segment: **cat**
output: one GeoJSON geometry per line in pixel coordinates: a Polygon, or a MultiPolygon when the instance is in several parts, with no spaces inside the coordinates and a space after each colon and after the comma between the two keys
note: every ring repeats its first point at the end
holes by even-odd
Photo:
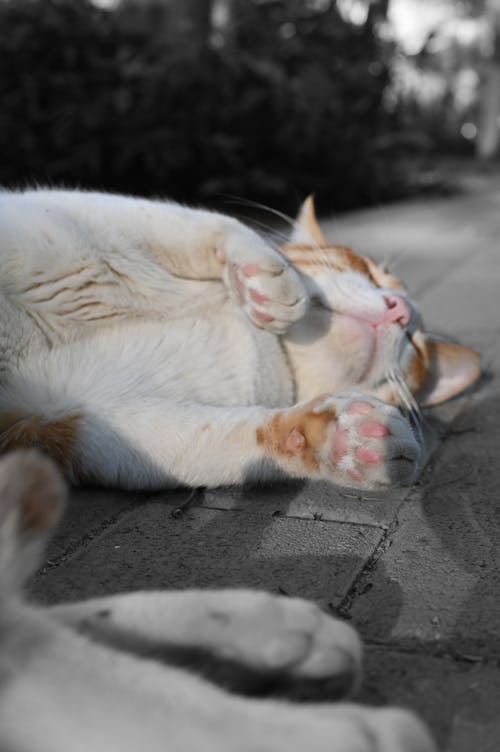
{"type": "Polygon", "coordinates": [[[424,332],[419,314],[401,282],[369,258],[327,241],[318,224],[311,196],[303,204],[290,237],[278,250],[242,223],[222,214],[166,202],[91,192],[43,189],[0,193],[0,451],[37,445],[55,460],[71,482],[144,490],[186,486],[215,486],[286,477],[323,479],[364,490],[414,482],[422,461],[423,446],[413,419],[417,406],[442,402],[468,387],[479,375],[479,359],[471,349],[434,340],[424,332]]]}
{"type": "Polygon", "coordinates": [[[43,608],[25,601],[20,588],[38,564],[46,539],[63,512],[65,489],[60,475],[52,461],[33,450],[21,450],[0,459],[0,749],[4,752],[161,752],[304,752],[380,752],[434,752],[435,748],[427,729],[411,712],[395,708],[375,709],[350,702],[295,704],[282,699],[246,697],[229,692],[195,673],[201,664],[200,656],[211,657],[213,665],[228,664],[236,677],[240,672],[260,678],[264,687],[279,688],[281,695],[299,685],[348,692],[359,680],[362,648],[356,632],[348,625],[323,613],[311,602],[249,590],[152,592],[139,592],[43,608]],[[194,654],[191,671],[181,667],[178,656],[194,654]]]}

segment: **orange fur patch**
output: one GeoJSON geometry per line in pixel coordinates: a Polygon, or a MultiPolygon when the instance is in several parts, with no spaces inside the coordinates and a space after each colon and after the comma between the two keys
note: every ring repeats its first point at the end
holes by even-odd
{"type": "Polygon", "coordinates": [[[39,416],[28,416],[15,412],[0,413],[0,453],[16,449],[38,448],[47,454],[60,466],[63,471],[74,469],[75,461],[74,451],[77,439],[79,422],[82,417],[78,414],[70,415],[55,421],[47,421],[39,416]]]}
{"type": "Polygon", "coordinates": [[[414,349],[411,355],[409,364],[405,375],[407,383],[413,394],[417,393],[423,385],[429,373],[429,355],[427,347],[423,341],[417,344],[414,337],[414,349]]]}
{"type": "Polygon", "coordinates": [[[315,400],[302,410],[287,411],[276,413],[269,422],[257,429],[256,434],[257,444],[263,448],[273,458],[291,459],[299,456],[304,466],[309,470],[316,470],[320,467],[317,455],[318,450],[325,442],[328,428],[337,417],[332,410],[315,413],[311,410],[318,401],[315,400]],[[303,442],[298,440],[299,435],[305,438],[303,442]],[[292,434],[294,440],[289,440],[292,434]]]}
{"type": "Polygon", "coordinates": [[[314,266],[319,267],[324,266],[341,272],[350,271],[356,271],[365,275],[372,279],[368,265],[364,258],[355,253],[350,247],[330,244],[313,245],[293,243],[288,243],[280,247],[290,258],[295,265],[299,267],[310,267],[314,266]],[[303,254],[307,251],[307,255],[303,254]]]}
{"type": "Polygon", "coordinates": [[[368,269],[371,278],[376,285],[382,288],[393,289],[405,289],[405,286],[400,281],[371,259],[368,257],[363,257],[368,269]]]}

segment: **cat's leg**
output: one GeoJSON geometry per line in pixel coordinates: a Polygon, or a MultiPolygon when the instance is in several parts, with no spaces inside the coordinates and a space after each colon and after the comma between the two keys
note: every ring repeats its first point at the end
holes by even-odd
{"type": "MultiPolygon", "coordinates": [[[[336,395],[325,395],[309,402],[282,409],[269,409],[256,406],[227,408],[202,405],[168,405],[167,422],[163,423],[160,405],[154,413],[142,415],[136,426],[143,420],[155,442],[153,449],[159,463],[168,457],[167,465],[178,480],[188,485],[219,485],[272,479],[284,476],[328,480],[336,484],[364,489],[373,489],[413,482],[420,467],[423,449],[409,422],[398,409],[371,396],[360,393],[348,393],[336,395]],[[158,453],[157,437],[163,437],[163,449],[158,453]],[[151,425],[156,425],[156,431],[151,432],[151,425]],[[182,431],[176,430],[176,426],[182,426],[182,431]]],[[[120,415],[120,432],[128,431],[130,423],[120,415]]]]}
{"type": "MultiPolygon", "coordinates": [[[[296,599],[287,599],[249,591],[188,591],[173,593],[136,593],[53,607],[47,612],[52,618],[100,644],[159,663],[183,665],[175,656],[186,646],[208,650],[222,661],[236,661],[267,677],[268,683],[254,683],[250,690],[252,694],[278,693],[293,698],[309,699],[317,688],[324,704],[291,706],[283,703],[243,700],[237,697],[209,692],[206,685],[183,686],[183,675],[176,674],[178,717],[187,691],[191,708],[199,707],[202,712],[192,711],[202,727],[202,717],[221,718],[216,727],[222,731],[218,749],[247,750],[244,742],[231,741],[231,728],[237,726],[241,733],[240,739],[250,739],[250,747],[276,752],[302,752],[306,739],[308,749],[321,752],[333,749],[344,752],[434,752],[434,745],[425,727],[411,712],[394,708],[374,709],[352,704],[331,705],[339,690],[349,689],[358,675],[361,647],[355,632],[349,627],[325,615],[312,604],[296,599]]],[[[186,666],[199,673],[204,673],[204,655],[194,651],[194,661],[186,666]]],[[[215,672],[215,679],[227,684],[227,675],[215,672]]],[[[229,688],[240,690],[249,688],[229,681],[229,688]]]]}
{"type": "Polygon", "coordinates": [[[178,592],[140,592],[51,607],[50,612],[56,619],[99,642],[139,655],[189,667],[227,686],[246,692],[309,696],[319,692],[331,699],[345,695],[356,686],[360,678],[362,647],[356,632],[348,625],[323,613],[315,604],[299,599],[274,596],[263,592],[247,590],[203,591],[190,590],[178,592]]]}
{"type": "Polygon", "coordinates": [[[77,482],[92,482],[129,489],[155,489],[179,486],[216,486],[289,477],[325,479],[338,484],[366,489],[413,482],[423,451],[410,425],[397,408],[363,394],[329,395],[288,408],[274,409],[257,406],[215,406],[192,402],[171,402],[148,389],[141,396],[137,382],[103,379],[89,385],[83,376],[79,400],[69,395],[64,382],[66,370],[51,370],[50,389],[41,386],[41,379],[16,377],[12,387],[3,384],[0,396],[1,405],[0,444],[3,451],[35,444],[42,448],[62,466],[69,478],[77,482]]]}
{"type": "MultiPolygon", "coordinates": [[[[0,628],[0,680],[3,698],[0,704],[0,748],[5,749],[28,749],[32,752],[62,752],[104,748],[110,752],[131,752],[142,746],[152,752],[165,750],[165,739],[179,752],[205,749],[223,752],[247,752],[258,749],[268,752],[330,752],[333,743],[339,752],[432,752],[433,746],[427,732],[412,714],[392,709],[374,710],[353,705],[291,707],[281,703],[244,700],[227,694],[185,672],[165,666],[160,662],[106,648],[54,619],[55,611],[45,611],[25,605],[10,586],[12,566],[26,575],[34,566],[33,554],[57,520],[62,507],[64,490],[61,480],[51,463],[32,452],[15,454],[0,463],[0,628]]],[[[313,649],[298,652],[303,668],[316,658],[331,647],[327,629],[314,630],[313,649]]],[[[290,648],[288,632],[294,630],[296,619],[303,626],[303,612],[292,607],[286,618],[277,619],[277,636],[290,648]]],[[[144,620],[132,608],[125,621],[144,632],[144,620]]],[[[251,612],[236,608],[229,618],[239,617],[241,629],[246,617],[254,628],[251,612]]],[[[232,610],[219,601],[211,606],[224,616],[232,610]]],[[[179,627],[193,628],[189,614],[181,615],[179,627]]],[[[223,627],[224,618],[212,625],[212,631],[223,627]]],[[[197,604],[186,602],[188,612],[197,604]]],[[[150,621],[157,627],[156,612],[150,621]]],[[[210,641],[221,645],[216,636],[210,641]]],[[[228,595],[229,602],[238,594],[228,595]]]]}
{"type": "Polygon", "coordinates": [[[150,313],[163,316],[172,316],[184,311],[188,301],[219,299],[223,287],[212,282],[223,282],[229,293],[256,325],[280,334],[305,313],[308,297],[300,276],[291,263],[253,231],[235,219],[216,212],[188,208],[175,203],[79,191],[38,190],[24,193],[6,193],[0,204],[0,237],[12,238],[14,251],[4,259],[9,286],[24,307],[35,312],[48,333],[63,335],[59,330],[66,323],[83,324],[115,323],[118,319],[150,313]],[[200,289],[199,280],[208,283],[200,289]]]}
{"type": "Polygon", "coordinates": [[[251,229],[234,219],[218,213],[183,207],[173,204],[163,204],[150,202],[149,211],[154,221],[149,224],[147,249],[161,265],[178,277],[189,279],[222,279],[233,299],[240,305],[254,325],[279,334],[284,333],[290,324],[303,316],[308,306],[308,294],[299,273],[284,256],[273,248],[251,229]]]}
{"type": "Polygon", "coordinates": [[[57,444],[64,465],[67,449],[70,477],[131,489],[163,488],[174,486],[216,486],[289,477],[324,479],[340,485],[368,489],[411,483],[418,472],[422,449],[408,422],[396,408],[366,395],[342,396],[332,395],[286,409],[269,409],[258,406],[242,407],[219,407],[195,403],[173,404],[159,398],[131,399],[125,403],[102,405],[102,411],[86,412],[56,426],[55,437],[67,425],[69,438],[66,444],[57,444]]]}

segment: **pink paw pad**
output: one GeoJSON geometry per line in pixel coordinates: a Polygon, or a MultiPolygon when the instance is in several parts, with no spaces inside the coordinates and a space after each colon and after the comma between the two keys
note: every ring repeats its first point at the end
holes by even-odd
{"type": "Polygon", "coordinates": [[[356,400],[350,404],[346,411],[347,414],[352,415],[365,415],[369,413],[373,410],[373,405],[366,401],[360,400],[356,400]]]}
{"type": "Polygon", "coordinates": [[[265,322],[269,322],[273,321],[273,317],[266,313],[257,310],[256,309],[255,314],[261,321],[265,322]]]}
{"type": "Polygon", "coordinates": [[[368,437],[372,437],[377,438],[387,436],[390,432],[388,428],[384,425],[375,421],[368,421],[359,426],[358,432],[363,436],[368,437]]]}
{"type": "Polygon", "coordinates": [[[368,464],[376,464],[381,462],[382,458],[379,453],[372,449],[364,447],[359,447],[356,451],[357,458],[364,462],[368,464]]]}
{"type": "Polygon", "coordinates": [[[254,264],[250,263],[242,266],[243,273],[248,277],[251,277],[256,275],[260,272],[260,268],[258,264],[254,264]]]}
{"type": "Polygon", "coordinates": [[[293,453],[297,453],[301,451],[305,444],[305,437],[297,428],[293,428],[288,435],[285,442],[285,448],[289,451],[293,453]]]}
{"type": "Polygon", "coordinates": [[[254,289],[250,288],[249,290],[251,298],[256,302],[263,302],[268,300],[268,297],[262,293],[254,289]]]}

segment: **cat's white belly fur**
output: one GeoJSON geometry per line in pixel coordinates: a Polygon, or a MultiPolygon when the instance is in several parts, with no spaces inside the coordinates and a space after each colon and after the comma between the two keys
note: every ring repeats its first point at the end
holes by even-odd
{"type": "MultiPolygon", "coordinates": [[[[218,405],[290,405],[295,398],[290,369],[277,336],[253,326],[231,298],[221,280],[175,278],[153,259],[154,240],[150,240],[158,208],[153,202],[114,196],[53,191],[36,191],[22,194],[3,193],[0,202],[0,260],[2,269],[0,281],[0,366],[8,372],[20,357],[22,372],[45,374],[50,385],[63,380],[75,393],[109,387],[107,376],[117,393],[127,390],[146,394],[153,387],[168,401],[189,401],[218,405]],[[131,382],[130,374],[136,372],[138,377],[131,382]]],[[[176,233],[179,222],[182,242],[187,242],[183,207],[162,205],[161,212],[167,211],[167,225],[159,229],[165,234],[176,233]]],[[[220,221],[210,213],[199,213],[208,224],[220,221]]]]}
{"type": "Polygon", "coordinates": [[[293,402],[293,383],[285,355],[276,335],[253,328],[232,302],[228,302],[203,317],[180,318],[174,321],[136,321],[94,333],[90,337],[50,349],[38,349],[25,361],[21,360],[16,372],[43,384],[50,384],[55,395],[65,394],[75,409],[106,402],[112,397],[126,399],[146,398],[151,395],[176,403],[184,402],[217,405],[251,405],[286,406],[293,402]],[[135,372],[133,381],[130,375],[135,372]]]}

